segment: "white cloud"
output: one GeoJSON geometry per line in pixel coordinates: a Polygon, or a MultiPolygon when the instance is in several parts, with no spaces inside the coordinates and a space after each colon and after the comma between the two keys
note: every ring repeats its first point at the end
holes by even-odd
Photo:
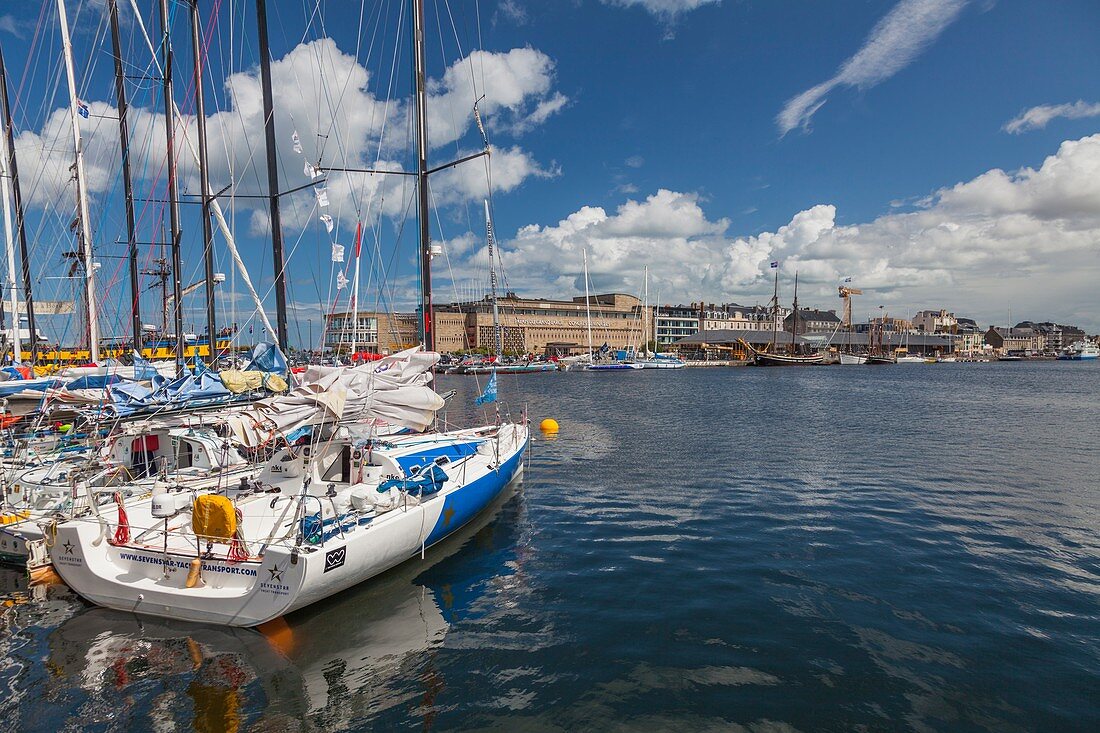
{"type": "Polygon", "coordinates": [[[526,225],[501,246],[512,287],[527,294],[561,296],[583,293],[582,250],[587,250],[595,288],[639,293],[644,265],[650,265],[651,293],[660,288],[663,301],[766,302],[771,289],[769,261],[780,259],[785,280],[800,272],[800,300],[824,307],[836,306],[836,285],[847,275],[868,292],[864,303],[893,305],[894,309],[945,307],[986,322],[1003,323],[1007,307],[1020,317],[1073,321],[1096,332],[1100,327],[1095,283],[1100,280],[1100,134],[1064,143],[1037,168],[1024,168],[1012,173],[994,170],[935,193],[921,209],[887,214],[863,224],[839,224],[835,205],[819,204],[799,212],[779,229],[750,236],[729,236],[730,220],[708,217],[697,194],[660,190],[643,200],[629,200],[611,214],[601,207],[585,206],[551,226],[526,225]]]}
{"type": "Polygon", "coordinates": [[[1039,105],[1025,110],[1004,125],[1003,130],[1012,134],[1019,134],[1032,130],[1044,128],[1048,123],[1057,118],[1078,119],[1100,116],[1100,103],[1088,103],[1081,100],[1076,102],[1056,105],[1039,105]]]}
{"type": "Polygon", "coordinates": [[[629,156],[625,161],[625,163],[628,167],[635,168],[641,168],[644,164],[644,158],[639,155],[629,156]]]}
{"type": "Polygon", "coordinates": [[[798,127],[807,128],[812,117],[827,100],[827,95],[838,86],[849,86],[864,89],[872,87],[889,78],[908,65],[956,19],[969,0],[900,0],[889,13],[876,24],[860,49],[844,63],[833,77],[791,98],[777,116],[776,121],[782,136],[798,127]]]}
{"type": "Polygon", "coordinates": [[[601,0],[605,4],[626,7],[639,6],[656,17],[664,21],[672,21],[682,14],[710,4],[717,4],[722,0],[601,0]]]}
{"type": "MultiPolygon", "coordinates": [[[[273,88],[280,90],[275,111],[283,189],[309,182],[301,167],[306,160],[328,166],[402,170],[397,154],[404,150],[409,99],[390,101],[375,96],[370,72],[327,38],[300,44],[271,65],[273,88]],[[292,152],[291,132],[298,131],[305,154],[292,152]]],[[[554,89],[554,62],[535,49],[522,48],[500,53],[476,52],[449,67],[441,78],[429,80],[429,140],[436,149],[459,142],[473,130],[472,102],[485,90],[481,111],[489,126],[515,136],[539,126],[569,102],[567,97],[554,89]]],[[[216,191],[234,180],[240,194],[267,193],[260,83],[257,68],[230,75],[224,82],[226,109],[207,115],[211,185],[216,191]]],[[[31,206],[70,206],[73,199],[71,174],[72,144],[68,109],[53,110],[39,130],[19,133],[16,144],[24,177],[24,190],[31,206]]],[[[387,215],[400,216],[407,210],[409,177],[333,173],[328,182],[331,216],[351,219],[371,201],[387,215]]],[[[115,107],[104,102],[89,102],[91,116],[82,125],[89,194],[99,197],[117,186],[119,158],[115,107]]],[[[130,107],[133,167],[139,185],[162,184],[166,150],[164,118],[157,109],[130,107]]],[[[528,177],[556,175],[556,166],[542,164],[513,144],[495,151],[493,173],[496,192],[515,189],[528,177]]],[[[474,163],[446,176],[461,185],[437,201],[447,204],[484,196],[484,168],[474,163]],[[482,181],[478,191],[473,178],[482,181]]],[[[300,228],[315,218],[311,191],[284,198],[284,224],[300,228]]],[[[177,144],[181,190],[194,193],[198,190],[197,170],[181,140],[177,144]]],[[[186,115],[178,124],[197,140],[195,117],[186,115]]],[[[252,231],[266,231],[266,214],[251,218],[252,231]]],[[[451,158],[453,151],[435,152],[433,163],[451,158]]],[[[262,205],[257,201],[238,200],[238,209],[262,205]]]]}

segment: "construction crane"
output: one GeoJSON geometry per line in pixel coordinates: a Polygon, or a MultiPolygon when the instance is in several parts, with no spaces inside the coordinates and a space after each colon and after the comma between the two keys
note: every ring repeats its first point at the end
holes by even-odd
{"type": "Polygon", "coordinates": [[[846,328],[850,331],[852,327],[852,317],[851,296],[856,295],[862,295],[863,291],[857,288],[853,288],[842,285],[838,289],[840,298],[844,301],[843,310],[843,322],[846,328]]]}

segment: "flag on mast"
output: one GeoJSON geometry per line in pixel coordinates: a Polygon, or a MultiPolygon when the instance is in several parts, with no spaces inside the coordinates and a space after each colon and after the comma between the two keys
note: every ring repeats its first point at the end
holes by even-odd
{"type": "Polygon", "coordinates": [[[497,375],[495,370],[491,375],[489,380],[482,394],[474,400],[477,405],[481,405],[497,401],[497,375]]]}
{"type": "Polygon", "coordinates": [[[771,261],[770,266],[771,269],[777,269],[779,265],[779,261],[771,261]]]}

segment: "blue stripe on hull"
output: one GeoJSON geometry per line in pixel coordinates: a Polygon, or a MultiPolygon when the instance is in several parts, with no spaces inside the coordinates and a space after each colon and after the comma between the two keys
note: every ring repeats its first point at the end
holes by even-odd
{"type": "Polygon", "coordinates": [[[444,500],[444,507],[436,524],[425,543],[428,547],[433,545],[462,527],[483,510],[500,494],[516,474],[528,445],[525,441],[524,447],[502,465],[499,471],[494,471],[464,487],[447,495],[444,500]]]}

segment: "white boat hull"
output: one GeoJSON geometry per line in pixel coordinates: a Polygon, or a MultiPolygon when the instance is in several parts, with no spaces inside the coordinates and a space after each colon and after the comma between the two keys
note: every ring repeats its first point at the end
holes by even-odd
{"type": "MultiPolygon", "coordinates": [[[[529,435],[525,426],[503,425],[491,452],[477,454],[449,477],[442,490],[418,503],[411,503],[376,516],[350,517],[348,512],[325,524],[318,543],[274,542],[245,562],[228,561],[225,545],[216,546],[211,557],[202,560],[202,587],[185,587],[195,552],[160,550],[156,536],[143,546],[135,540],[119,547],[108,543],[104,525],[92,519],[71,521],[60,525],[50,555],[58,572],[68,585],[90,602],[105,607],[183,620],[237,626],[255,626],[350,588],[414,557],[468,523],[487,506],[520,474],[529,435]]],[[[281,527],[287,505],[297,504],[297,497],[275,493],[265,519],[268,527],[281,527]]],[[[264,511],[269,499],[264,495],[248,511],[264,511]]],[[[315,506],[323,506],[323,496],[317,497],[315,506]]]]}
{"type": "Polygon", "coordinates": [[[839,353],[840,365],[861,365],[867,363],[867,356],[859,354],[839,353]]]}

